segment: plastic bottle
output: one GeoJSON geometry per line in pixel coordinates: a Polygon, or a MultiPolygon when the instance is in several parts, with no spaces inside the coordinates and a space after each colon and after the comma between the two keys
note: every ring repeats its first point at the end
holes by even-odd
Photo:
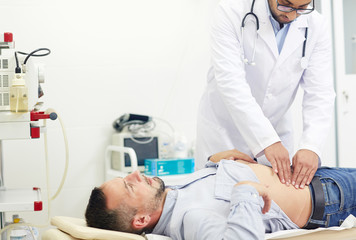
{"type": "Polygon", "coordinates": [[[161,136],[160,137],[160,158],[165,159],[167,159],[172,157],[172,141],[171,137],[161,136]]]}
{"type": "Polygon", "coordinates": [[[178,133],[175,137],[174,153],[174,157],[179,159],[186,158],[187,158],[188,154],[188,152],[187,139],[182,135],[178,135],[178,133]]]}
{"type": "MultiPolygon", "coordinates": [[[[37,240],[39,236],[39,233],[37,228],[29,226],[16,226],[11,230],[11,232],[7,234],[11,235],[9,237],[10,240],[37,240]]],[[[13,223],[24,223],[24,221],[21,217],[20,219],[18,214],[14,214],[16,215],[13,215],[13,223]]]]}
{"type": "Polygon", "coordinates": [[[22,74],[15,74],[15,78],[12,81],[12,85],[10,88],[10,110],[13,112],[27,112],[28,110],[28,89],[25,83],[25,79],[24,79],[22,74]]]}

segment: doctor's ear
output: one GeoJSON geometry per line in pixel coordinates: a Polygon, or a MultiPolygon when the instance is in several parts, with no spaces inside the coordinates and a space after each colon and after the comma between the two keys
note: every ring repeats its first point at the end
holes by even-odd
{"type": "Polygon", "coordinates": [[[138,215],[134,216],[132,223],[132,227],[138,230],[141,229],[145,228],[150,222],[151,218],[149,215],[138,215]]]}

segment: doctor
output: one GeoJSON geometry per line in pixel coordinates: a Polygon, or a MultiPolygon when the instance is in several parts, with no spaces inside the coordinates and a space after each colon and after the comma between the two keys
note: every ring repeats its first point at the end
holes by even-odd
{"type": "Polygon", "coordinates": [[[199,107],[197,131],[196,162],[197,169],[203,168],[208,156],[225,149],[236,148],[257,159],[259,163],[272,166],[282,183],[292,184],[297,188],[302,188],[310,183],[320,163],[321,153],[325,139],[327,138],[332,117],[335,94],[333,87],[331,57],[332,59],[332,49],[328,26],[324,18],[314,10],[314,0],[263,0],[221,0],[215,13],[211,31],[211,43],[212,65],[208,74],[208,82],[199,107]],[[299,86],[304,90],[303,103],[303,134],[300,140],[298,149],[294,155],[293,126],[291,113],[289,109],[295,98],[299,86]],[[292,172],[290,167],[292,161],[292,172]]]}

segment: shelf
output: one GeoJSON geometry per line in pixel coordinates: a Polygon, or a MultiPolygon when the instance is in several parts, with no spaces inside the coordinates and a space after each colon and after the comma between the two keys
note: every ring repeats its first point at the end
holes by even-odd
{"type": "Polygon", "coordinates": [[[27,189],[8,189],[4,188],[0,190],[0,212],[17,211],[15,212],[22,211],[42,211],[41,191],[39,188],[27,189]]]}

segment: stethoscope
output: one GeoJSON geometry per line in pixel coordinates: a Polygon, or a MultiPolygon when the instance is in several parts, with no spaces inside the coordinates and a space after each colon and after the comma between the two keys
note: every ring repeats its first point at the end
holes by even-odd
{"type": "MultiPolygon", "coordinates": [[[[256,42],[258,38],[259,22],[259,20],[257,16],[253,11],[255,2],[255,0],[253,0],[252,3],[250,12],[247,13],[242,20],[241,27],[241,48],[242,56],[241,56],[244,63],[253,66],[257,65],[256,64],[255,60],[256,46],[256,42]],[[245,22],[246,18],[250,15],[255,18],[256,24],[256,36],[254,39],[254,44],[251,61],[250,59],[249,61],[246,56],[245,58],[243,47],[245,22]]],[[[308,34],[308,28],[306,28],[305,31],[305,39],[303,45],[302,56],[300,64],[302,69],[306,69],[308,64],[308,61],[305,56],[306,46],[308,34]]]]}

